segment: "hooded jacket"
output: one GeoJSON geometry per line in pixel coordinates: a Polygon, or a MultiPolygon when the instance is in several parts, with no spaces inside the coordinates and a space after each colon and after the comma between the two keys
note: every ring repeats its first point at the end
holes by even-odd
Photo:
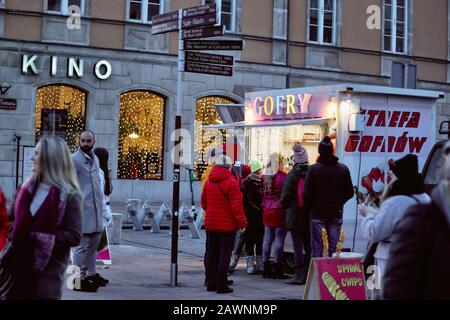
{"type": "Polygon", "coordinates": [[[214,166],[203,189],[201,197],[201,202],[202,208],[206,211],[205,218],[205,227],[206,231],[215,232],[234,232],[247,226],[247,221],[244,212],[242,194],[238,183],[232,175],[229,169],[221,166],[214,166]]]}
{"type": "Polygon", "coordinates": [[[288,230],[300,232],[309,232],[309,215],[307,209],[298,207],[298,183],[301,178],[305,179],[309,165],[296,163],[287,176],[282,189],[281,198],[281,202],[282,208],[286,210],[286,226],[288,230]]]}
{"type": "Polygon", "coordinates": [[[6,200],[2,190],[0,189],[0,252],[8,239],[9,221],[6,208],[6,200]]]}
{"type": "Polygon", "coordinates": [[[450,299],[450,278],[448,274],[450,267],[450,190],[448,181],[442,181],[434,190],[431,195],[431,203],[412,206],[398,223],[394,231],[385,273],[383,280],[383,294],[385,299],[450,299]]]}
{"type": "Polygon", "coordinates": [[[320,156],[317,163],[311,166],[308,171],[305,180],[303,192],[303,196],[305,204],[305,208],[310,210],[311,219],[341,219],[343,215],[343,207],[346,202],[352,198],[354,194],[351,176],[349,170],[345,165],[338,162],[338,158],[332,155],[327,156],[320,156]]]}
{"type": "Polygon", "coordinates": [[[246,217],[249,224],[263,226],[262,199],[263,201],[263,185],[262,181],[260,177],[254,174],[249,174],[243,181],[241,185],[241,189],[243,196],[243,200],[246,217]]]}

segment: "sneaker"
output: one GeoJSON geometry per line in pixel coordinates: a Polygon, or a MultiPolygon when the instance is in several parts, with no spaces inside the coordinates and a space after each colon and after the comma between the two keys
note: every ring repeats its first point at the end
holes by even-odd
{"type": "Polygon", "coordinates": [[[74,291],[87,292],[97,292],[98,287],[96,283],[93,281],[87,278],[80,280],[80,287],[78,288],[74,285],[73,289],[74,291]]]}

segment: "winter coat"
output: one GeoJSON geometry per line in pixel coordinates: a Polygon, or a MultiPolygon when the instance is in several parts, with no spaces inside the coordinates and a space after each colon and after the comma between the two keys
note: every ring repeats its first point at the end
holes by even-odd
{"type": "Polygon", "coordinates": [[[447,181],[442,181],[433,191],[431,195],[432,203],[411,206],[397,225],[393,233],[385,274],[383,278],[383,294],[385,299],[418,299],[422,300],[437,299],[450,299],[450,278],[447,274],[450,270],[450,203],[448,197],[450,189],[447,181]]]}
{"type": "Polygon", "coordinates": [[[309,232],[309,214],[307,210],[298,206],[298,184],[300,179],[306,177],[308,166],[307,164],[298,164],[297,162],[287,175],[281,194],[281,202],[282,206],[286,211],[286,226],[288,230],[299,232],[309,232]]]}
{"type": "Polygon", "coordinates": [[[76,193],[65,196],[64,206],[59,203],[48,203],[49,194],[33,218],[28,207],[24,207],[28,210],[29,221],[27,215],[22,217],[20,213],[20,206],[24,206],[25,201],[20,201],[28,196],[18,196],[15,206],[16,216],[12,241],[12,265],[16,279],[10,293],[9,299],[61,299],[63,286],[65,282],[65,274],[69,261],[70,249],[80,243],[82,223],[81,218],[83,203],[81,194],[76,193]],[[57,226],[54,241],[54,245],[48,259],[42,266],[43,270],[36,270],[36,257],[42,258],[47,249],[41,245],[50,243],[37,240],[37,236],[32,236],[30,231],[43,229],[44,224],[50,227],[51,221],[42,220],[42,214],[45,218],[49,211],[49,205],[61,208],[60,222],[57,226]]]}
{"type": "Polygon", "coordinates": [[[241,185],[241,189],[243,196],[243,201],[245,212],[246,217],[249,225],[256,226],[263,226],[263,215],[262,211],[263,191],[263,184],[261,179],[258,175],[251,174],[244,179],[241,185]]]}
{"type": "Polygon", "coordinates": [[[7,241],[8,237],[9,225],[9,221],[7,212],[6,207],[6,200],[3,192],[0,187],[0,251],[1,251],[7,241]]]}
{"type": "Polygon", "coordinates": [[[338,162],[338,158],[334,156],[324,157],[320,156],[318,162],[310,167],[306,175],[303,193],[306,208],[310,210],[311,219],[342,219],[343,215],[343,207],[346,202],[352,198],[354,194],[352,182],[349,170],[345,165],[338,162]]]}
{"type": "Polygon", "coordinates": [[[430,203],[430,197],[424,193],[422,194],[407,196],[404,195],[391,197],[382,203],[378,213],[374,214],[370,213],[362,219],[361,224],[363,236],[372,242],[378,242],[377,249],[374,256],[377,260],[377,264],[381,273],[381,277],[384,275],[386,263],[388,258],[390,245],[391,245],[393,232],[396,225],[403,217],[409,207],[418,203],[430,203]]]}
{"type": "Polygon", "coordinates": [[[203,189],[201,197],[201,202],[202,208],[206,211],[205,218],[205,227],[206,231],[215,232],[234,232],[247,226],[247,221],[244,212],[242,194],[238,183],[233,177],[229,169],[221,166],[214,166],[203,189]]]}
{"type": "Polygon", "coordinates": [[[84,204],[82,214],[82,220],[83,224],[82,229],[83,234],[95,233],[103,231],[103,220],[102,216],[103,200],[103,191],[100,180],[100,170],[98,158],[93,153],[89,156],[79,149],[79,150],[72,155],[72,157],[77,173],[79,184],[83,194],[84,204]]]}
{"type": "Polygon", "coordinates": [[[282,207],[281,202],[281,192],[287,175],[284,171],[279,170],[273,178],[272,183],[272,187],[270,191],[266,190],[264,192],[263,205],[263,215],[264,225],[270,227],[286,227],[285,215],[285,211],[282,207]]]}

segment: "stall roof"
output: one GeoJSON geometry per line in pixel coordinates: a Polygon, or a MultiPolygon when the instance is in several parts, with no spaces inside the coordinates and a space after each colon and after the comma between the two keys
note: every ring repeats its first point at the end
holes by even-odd
{"type": "Polygon", "coordinates": [[[285,120],[259,120],[251,122],[246,122],[244,121],[240,122],[220,124],[216,125],[202,126],[202,129],[224,129],[245,128],[263,127],[270,126],[272,127],[277,126],[285,126],[302,124],[303,125],[323,123],[332,120],[329,118],[303,118],[305,119],[285,120]]]}
{"type": "Polygon", "coordinates": [[[336,94],[340,92],[349,93],[363,93],[384,94],[428,98],[437,99],[446,97],[444,93],[439,91],[435,91],[418,89],[413,89],[399,88],[384,86],[353,84],[342,84],[325,86],[303,87],[272,90],[255,92],[249,92],[248,94],[254,95],[261,94],[265,96],[270,95],[276,95],[283,91],[290,91],[294,90],[299,93],[327,93],[336,94]]]}

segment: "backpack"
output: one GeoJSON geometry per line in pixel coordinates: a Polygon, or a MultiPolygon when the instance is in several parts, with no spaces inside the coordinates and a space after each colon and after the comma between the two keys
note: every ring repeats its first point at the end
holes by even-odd
{"type": "Polygon", "coordinates": [[[298,188],[297,193],[298,197],[298,201],[297,203],[300,208],[304,208],[303,190],[305,180],[303,177],[299,179],[298,184],[298,188]]]}

